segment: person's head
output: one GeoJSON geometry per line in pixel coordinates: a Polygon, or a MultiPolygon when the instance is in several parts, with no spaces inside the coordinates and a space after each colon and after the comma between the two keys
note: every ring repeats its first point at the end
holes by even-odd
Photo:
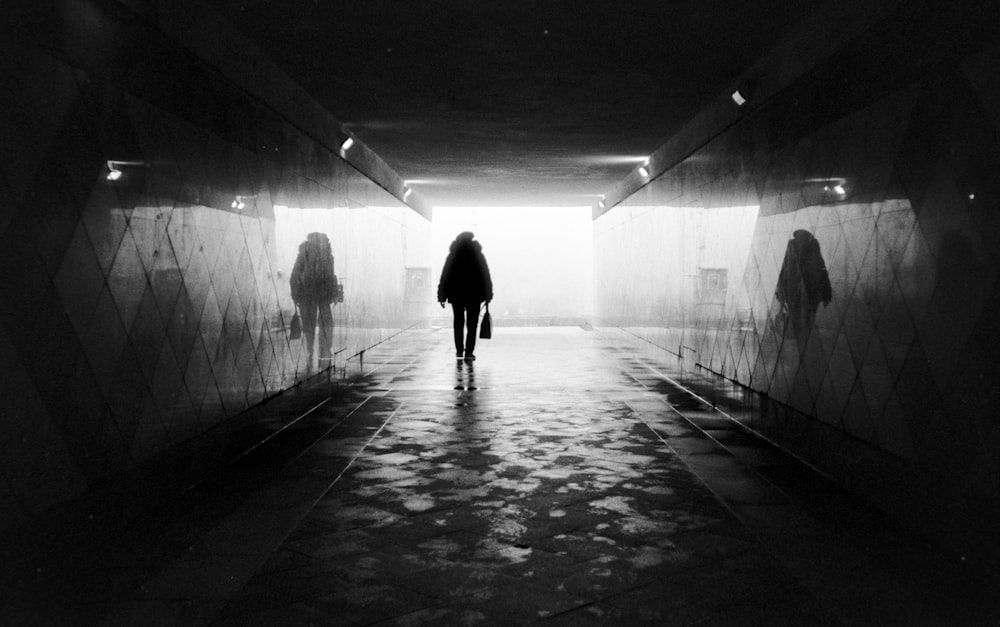
{"type": "Polygon", "coordinates": [[[322,254],[330,252],[330,245],[328,236],[326,234],[319,232],[312,232],[307,235],[306,241],[304,243],[305,246],[322,254]]]}
{"type": "Polygon", "coordinates": [[[479,250],[480,246],[478,242],[474,241],[474,234],[470,231],[463,231],[457,235],[455,239],[449,246],[449,251],[453,253],[460,251],[475,250],[479,250]]]}

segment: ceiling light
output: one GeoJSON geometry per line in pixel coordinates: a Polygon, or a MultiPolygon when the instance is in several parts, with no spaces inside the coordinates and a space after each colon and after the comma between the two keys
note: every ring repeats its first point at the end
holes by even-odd
{"type": "Polygon", "coordinates": [[[738,90],[733,92],[731,97],[735,103],[739,106],[743,106],[747,101],[743,94],[738,90]]]}
{"type": "Polygon", "coordinates": [[[604,200],[600,200],[598,203],[599,208],[604,209],[606,208],[606,204],[604,200]]]}
{"type": "Polygon", "coordinates": [[[241,197],[237,196],[231,204],[232,209],[241,210],[245,208],[245,203],[241,197]]]}
{"type": "Polygon", "coordinates": [[[649,172],[647,168],[645,166],[641,166],[637,169],[641,176],[645,178],[649,176],[649,172]]]}
{"type": "Polygon", "coordinates": [[[412,191],[412,189],[406,186],[403,198],[404,202],[411,195],[412,191]]]}
{"type": "Polygon", "coordinates": [[[352,144],[353,146],[354,141],[352,137],[347,137],[349,138],[345,139],[341,146],[341,151],[346,151],[351,148],[352,144]]]}

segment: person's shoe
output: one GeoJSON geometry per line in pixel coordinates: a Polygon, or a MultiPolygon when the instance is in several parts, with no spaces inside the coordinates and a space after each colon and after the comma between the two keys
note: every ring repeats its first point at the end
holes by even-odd
{"type": "Polygon", "coordinates": [[[461,351],[457,351],[456,354],[456,359],[458,360],[462,360],[463,358],[463,352],[461,351]]]}
{"type": "Polygon", "coordinates": [[[475,361],[476,358],[475,358],[474,354],[468,354],[464,356],[464,361],[469,362],[475,361]]]}

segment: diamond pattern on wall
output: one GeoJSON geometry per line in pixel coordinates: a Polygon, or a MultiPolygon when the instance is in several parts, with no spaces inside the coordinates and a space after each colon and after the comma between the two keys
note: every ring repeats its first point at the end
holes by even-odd
{"type": "MultiPolygon", "coordinates": [[[[337,235],[336,269],[351,290],[339,307],[335,328],[338,373],[357,365],[345,362],[355,351],[378,343],[410,324],[401,318],[406,240],[430,238],[429,222],[405,220],[409,208],[341,162],[330,150],[282,119],[254,119],[266,129],[227,124],[215,128],[191,100],[191,94],[163,98],[176,110],[166,111],[94,76],[77,83],[75,71],[40,52],[14,48],[21,67],[48,67],[32,87],[29,73],[20,100],[4,96],[10,114],[1,121],[10,152],[20,158],[2,162],[0,193],[0,288],[6,296],[0,303],[0,389],[8,400],[0,419],[9,434],[0,450],[0,531],[109,480],[301,380],[310,373],[301,340],[288,340],[285,330],[291,315],[287,271],[277,260],[293,257],[308,228],[337,235]],[[293,213],[308,208],[323,213],[323,221],[279,226],[270,200],[276,194],[293,213]],[[258,131],[288,143],[259,154],[248,148],[259,144],[258,131]],[[377,323],[356,324],[355,311],[378,312],[377,323]],[[108,180],[108,160],[114,160],[123,176],[108,180]],[[380,207],[340,213],[349,200],[359,207],[380,207]],[[45,93],[41,101],[23,94],[45,93]]],[[[166,76],[162,88],[175,88],[166,76]]]]}
{"type": "MultiPolygon", "coordinates": [[[[983,97],[998,87],[979,73],[959,80],[928,81],[902,89],[765,155],[760,147],[727,140],[711,143],[682,166],[685,177],[668,172],[595,222],[595,248],[603,251],[598,272],[599,307],[606,319],[652,341],[651,327],[678,326],[694,337],[699,363],[883,451],[952,478],[980,497],[1000,494],[1000,433],[994,418],[999,397],[988,384],[969,384],[997,368],[1000,268],[998,203],[1000,199],[1000,133],[997,100],[983,97]],[[667,316],[666,309],[694,311],[693,296],[657,287],[637,290],[628,277],[694,273],[701,261],[679,269],[660,250],[664,217],[656,212],[628,213],[630,208],[700,194],[702,210],[747,193],[738,182],[748,163],[753,164],[753,198],[742,202],[761,205],[756,225],[751,234],[742,277],[731,272],[725,310],[715,319],[667,316]],[[819,244],[834,294],[829,306],[818,305],[813,324],[802,338],[781,324],[781,307],[775,295],[788,241],[796,229],[809,230],[819,244]],[[647,320],[623,318],[618,300],[625,300],[632,311],[652,311],[647,320]]],[[[728,134],[759,138],[780,134],[782,121],[759,116],[741,125],[760,132],[735,129],[728,134]]],[[[710,237],[735,244],[735,233],[721,229],[710,237]]]]}

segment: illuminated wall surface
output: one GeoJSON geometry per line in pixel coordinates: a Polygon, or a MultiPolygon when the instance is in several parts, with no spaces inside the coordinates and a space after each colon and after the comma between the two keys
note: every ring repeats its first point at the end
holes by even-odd
{"type": "Polygon", "coordinates": [[[1000,346],[1000,183],[1000,53],[978,24],[970,22],[923,28],[918,19],[908,32],[892,17],[833,56],[594,222],[598,309],[602,319],[681,357],[696,372],[698,365],[760,393],[761,410],[745,417],[749,424],[915,524],[966,551],[995,550],[1000,492],[1000,387],[996,383],[1000,346]],[[790,240],[798,229],[814,235],[830,283],[832,299],[813,308],[804,294],[822,282],[818,274],[782,272],[790,240]],[[869,59],[896,59],[874,68],[869,59]]]}
{"type": "Polygon", "coordinates": [[[334,306],[334,347],[338,374],[358,368],[356,354],[409,326],[405,295],[406,265],[426,265],[430,223],[338,157],[338,139],[307,133],[252,97],[197,57],[139,21],[117,21],[95,9],[90,14],[64,16],[73,29],[47,40],[36,32],[5,45],[3,75],[19,77],[18,86],[3,89],[3,150],[0,216],[0,390],[4,404],[0,417],[0,529],[12,526],[88,490],[302,380],[308,374],[303,342],[287,337],[292,310],[288,279],[299,243],[313,230],[328,234],[345,301],[334,306]],[[109,181],[109,160],[122,176],[109,181]]]}

